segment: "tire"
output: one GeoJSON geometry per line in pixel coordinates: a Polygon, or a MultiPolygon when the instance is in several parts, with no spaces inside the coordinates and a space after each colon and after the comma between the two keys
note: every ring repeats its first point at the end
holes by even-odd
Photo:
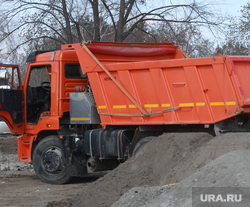
{"type": "Polygon", "coordinates": [[[145,147],[147,143],[151,141],[153,139],[157,137],[155,136],[149,136],[144,138],[143,138],[139,141],[137,142],[134,148],[132,153],[132,157],[137,155],[140,150],[141,152],[141,149],[145,147]]]}
{"type": "Polygon", "coordinates": [[[70,181],[71,178],[70,173],[69,167],[64,165],[63,162],[62,152],[61,145],[59,139],[55,136],[48,136],[39,142],[35,149],[33,153],[33,161],[32,161],[34,169],[38,177],[43,181],[50,184],[64,184],[70,181]]]}

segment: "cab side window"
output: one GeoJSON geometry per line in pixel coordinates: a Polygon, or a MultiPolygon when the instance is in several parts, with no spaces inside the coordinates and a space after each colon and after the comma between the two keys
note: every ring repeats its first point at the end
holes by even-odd
{"type": "Polygon", "coordinates": [[[80,64],[65,64],[65,77],[68,79],[82,79],[87,78],[86,74],[83,74],[81,69],[80,64]]]}

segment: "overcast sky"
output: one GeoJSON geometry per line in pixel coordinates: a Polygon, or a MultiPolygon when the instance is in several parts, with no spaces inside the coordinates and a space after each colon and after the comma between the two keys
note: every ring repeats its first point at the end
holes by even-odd
{"type": "MultiPolygon", "coordinates": [[[[250,0],[195,0],[198,3],[205,4],[203,5],[209,4],[211,9],[215,14],[224,16],[225,17],[229,15],[232,17],[240,17],[241,15],[240,9],[241,10],[243,6],[247,5],[248,2],[250,2],[250,0]]],[[[162,6],[167,4],[171,2],[173,4],[187,4],[193,2],[194,0],[154,0],[155,7],[156,6],[162,6]]],[[[206,36],[209,38],[215,39],[211,32],[205,28],[203,28],[204,34],[206,36]]],[[[215,40],[217,42],[221,42],[221,38],[224,38],[221,35],[221,34],[218,35],[220,38],[215,40]]],[[[229,22],[224,22],[227,23],[231,23],[229,22]]]]}
{"type": "MultiPolygon", "coordinates": [[[[215,12],[222,12],[220,13],[224,16],[229,15],[232,17],[240,17],[241,15],[241,11],[240,11],[250,0],[203,0],[203,2],[209,2],[213,3],[213,4],[217,11],[215,12]]],[[[214,38],[210,33],[209,30],[207,34],[206,32],[204,35],[212,39],[218,44],[222,43],[223,36],[218,37],[214,39],[214,38]]],[[[199,1],[201,0],[196,0],[199,1]]],[[[228,23],[230,23],[229,21],[228,23]]]]}
{"type": "Polygon", "coordinates": [[[246,0],[218,0],[216,1],[212,1],[214,2],[218,2],[218,7],[227,14],[229,14],[233,16],[238,16],[240,15],[240,11],[242,8],[242,6],[246,5],[248,1],[249,3],[250,1],[246,0]]]}
{"type": "MultiPolygon", "coordinates": [[[[247,2],[250,2],[250,0],[196,0],[196,2],[200,2],[203,4],[211,4],[215,10],[217,10],[223,14],[230,14],[233,16],[240,15],[240,11],[241,7],[247,4],[247,2]]],[[[163,5],[170,2],[173,4],[189,3],[193,1],[194,0],[154,0],[155,4],[158,5],[163,5]]]]}

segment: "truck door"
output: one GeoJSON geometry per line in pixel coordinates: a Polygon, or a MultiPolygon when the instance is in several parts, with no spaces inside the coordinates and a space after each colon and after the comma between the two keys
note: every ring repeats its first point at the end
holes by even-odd
{"type": "Polygon", "coordinates": [[[21,134],[23,129],[21,127],[23,119],[23,112],[22,101],[23,97],[22,88],[19,69],[17,65],[10,65],[0,64],[0,119],[3,119],[9,127],[12,133],[17,134],[21,134]]]}
{"type": "Polygon", "coordinates": [[[31,66],[29,78],[26,91],[26,111],[27,123],[30,125],[36,125],[38,122],[39,118],[43,112],[45,112],[50,113],[51,103],[51,71],[51,65],[35,65],[31,66]]]}

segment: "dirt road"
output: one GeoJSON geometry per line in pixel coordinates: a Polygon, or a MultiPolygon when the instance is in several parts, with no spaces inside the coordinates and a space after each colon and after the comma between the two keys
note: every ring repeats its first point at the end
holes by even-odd
{"type": "Polygon", "coordinates": [[[88,177],[82,178],[77,178],[73,180],[70,184],[64,185],[52,185],[44,183],[38,179],[30,165],[18,161],[17,152],[17,146],[16,137],[10,136],[0,137],[0,201],[0,206],[9,206],[13,207],[28,206],[46,206],[48,202],[53,201],[58,201],[64,198],[71,197],[77,195],[77,192],[80,191],[98,178],[103,175],[99,173],[88,177]]]}

